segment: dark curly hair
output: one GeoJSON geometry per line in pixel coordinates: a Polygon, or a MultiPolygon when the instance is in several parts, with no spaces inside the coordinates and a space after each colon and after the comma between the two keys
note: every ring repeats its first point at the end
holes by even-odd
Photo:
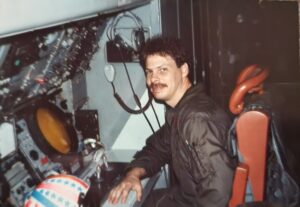
{"type": "Polygon", "coordinates": [[[163,56],[167,56],[167,55],[174,59],[176,63],[177,67],[181,67],[186,62],[189,66],[189,58],[184,48],[181,44],[179,40],[179,39],[168,37],[156,36],[152,38],[147,40],[145,44],[140,51],[140,63],[143,68],[145,68],[145,63],[148,56],[157,54],[163,56]]]}

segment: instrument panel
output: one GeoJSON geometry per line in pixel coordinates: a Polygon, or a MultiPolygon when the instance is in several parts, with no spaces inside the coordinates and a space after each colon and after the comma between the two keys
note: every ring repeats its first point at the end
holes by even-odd
{"type": "Polygon", "coordinates": [[[23,206],[25,200],[27,196],[35,187],[38,184],[50,176],[58,174],[66,174],[75,175],[89,182],[89,178],[95,173],[97,164],[93,163],[93,154],[99,149],[87,149],[84,143],[84,139],[79,132],[71,123],[73,116],[65,112],[49,101],[35,102],[34,106],[25,108],[27,109],[18,113],[15,117],[8,120],[1,125],[1,129],[10,123],[9,132],[1,130],[1,143],[8,146],[12,146],[8,153],[1,150],[1,169],[0,174],[9,187],[1,189],[1,192],[11,189],[7,197],[2,200],[9,199],[11,204],[16,207],[23,206]],[[89,175],[84,174],[85,168],[89,168],[89,175]],[[14,135],[10,137],[6,137],[7,134],[14,135]],[[94,169],[88,166],[94,164],[94,169]]]}
{"type": "Polygon", "coordinates": [[[104,148],[100,141],[97,111],[80,109],[80,105],[76,108],[70,108],[63,94],[63,83],[70,81],[75,77],[83,74],[90,69],[90,61],[98,48],[98,41],[105,28],[106,20],[98,17],[86,20],[6,38],[0,39],[0,168],[0,206],[8,206],[21,207],[32,191],[42,182],[50,176],[61,174],[73,175],[89,184],[91,179],[101,167],[104,161],[104,148]],[[89,120],[88,124],[81,125],[87,121],[89,120]]]}
{"type": "Polygon", "coordinates": [[[89,185],[89,189],[83,201],[87,206],[100,205],[108,191],[120,177],[127,163],[108,164],[104,147],[101,142],[97,110],[85,109],[84,102],[86,97],[84,93],[85,76],[85,72],[90,70],[90,62],[99,48],[98,42],[103,34],[110,17],[106,14],[105,17],[97,17],[69,23],[59,26],[38,30],[0,39],[0,143],[6,143],[0,149],[0,206],[21,207],[40,189],[40,185],[53,176],[62,175],[72,175],[89,185]],[[71,83],[72,90],[65,90],[65,83],[71,83]],[[77,97],[72,98],[76,91],[76,87],[81,89],[76,93],[77,97]]]}
{"type": "Polygon", "coordinates": [[[46,95],[60,88],[63,82],[71,79],[77,74],[83,73],[90,68],[89,63],[92,57],[98,48],[98,41],[105,27],[106,21],[100,18],[78,22],[62,26],[24,34],[12,37],[0,39],[1,51],[2,64],[0,66],[0,110],[6,112],[11,111],[15,108],[36,97],[46,95]]]}

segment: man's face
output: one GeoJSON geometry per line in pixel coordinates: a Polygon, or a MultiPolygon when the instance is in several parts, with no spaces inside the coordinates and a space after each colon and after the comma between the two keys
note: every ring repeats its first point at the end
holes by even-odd
{"type": "Polygon", "coordinates": [[[170,105],[176,105],[178,97],[182,93],[178,92],[183,89],[183,80],[187,75],[183,70],[183,66],[178,68],[175,61],[169,56],[151,55],[146,58],[146,68],[145,68],[147,84],[151,92],[156,99],[163,101],[170,105]]]}

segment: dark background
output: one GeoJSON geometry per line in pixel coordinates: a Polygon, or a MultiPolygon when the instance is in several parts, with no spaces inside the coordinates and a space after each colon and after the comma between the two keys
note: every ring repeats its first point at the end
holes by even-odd
{"type": "Polygon", "coordinates": [[[265,91],[270,94],[272,109],[278,120],[281,135],[286,147],[293,153],[288,158],[297,175],[300,175],[300,161],[300,82],[299,59],[299,17],[297,1],[269,1],[247,0],[176,0],[161,0],[163,35],[179,37],[191,54],[191,69],[193,77],[193,82],[203,82],[209,95],[213,97],[220,105],[227,109],[230,95],[234,88],[237,76],[242,69],[252,64],[257,64],[269,68],[270,74],[265,83],[265,91]]]}

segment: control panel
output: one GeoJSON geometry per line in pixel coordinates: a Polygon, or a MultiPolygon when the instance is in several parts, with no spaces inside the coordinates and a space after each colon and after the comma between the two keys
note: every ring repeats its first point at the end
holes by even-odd
{"type": "Polygon", "coordinates": [[[52,172],[62,172],[63,170],[61,163],[51,161],[48,156],[41,151],[39,147],[35,144],[33,139],[31,135],[28,130],[26,122],[23,120],[21,120],[17,122],[17,126],[19,129],[19,133],[17,134],[17,138],[19,143],[19,147],[20,153],[24,156],[28,163],[35,173],[36,177],[37,177],[41,180],[43,179],[52,172]]]}
{"type": "Polygon", "coordinates": [[[7,171],[6,171],[4,175],[10,187],[10,197],[11,203],[15,206],[23,206],[23,204],[26,198],[27,193],[34,189],[34,188],[37,183],[33,177],[30,174],[22,162],[18,161],[7,171]]]}
{"type": "Polygon", "coordinates": [[[99,38],[103,32],[106,20],[98,18],[74,23],[58,27],[24,34],[5,39],[2,39],[0,47],[2,61],[0,61],[0,110],[5,112],[14,110],[16,107],[25,103],[29,100],[42,95],[46,95],[60,88],[63,82],[73,78],[76,74],[83,73],[90,68],[89,64],[92,57],[97,50],[99,38]]]}

